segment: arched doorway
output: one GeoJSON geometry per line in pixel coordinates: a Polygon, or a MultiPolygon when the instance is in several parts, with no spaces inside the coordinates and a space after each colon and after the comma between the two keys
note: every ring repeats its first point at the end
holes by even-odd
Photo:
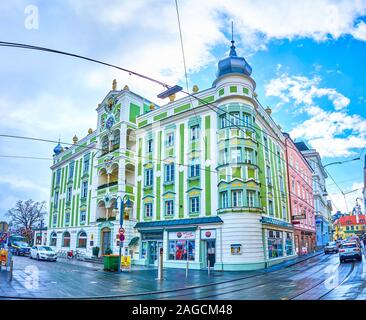
{"type": "Polygon", "coordinates": [[[111,229],[107,227],[104,227],[101,231],[101,251],[102,255],[105,255],[108,248],[112,249],[111,236],[111,229]]]}

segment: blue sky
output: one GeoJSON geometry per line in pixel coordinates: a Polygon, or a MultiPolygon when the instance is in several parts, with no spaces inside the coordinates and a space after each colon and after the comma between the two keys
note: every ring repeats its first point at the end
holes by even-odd
{"type": "MultiPolygon", "coordinates": [[[[275,120],[294,138],[305,141],[320,152],[324,163],[352,158],[359,155],[366,144],[366,96],[364,76],[366,72],[364,60],[366,48],[366,1],[255,1],[251,0],[201,1],[186,0],[179,3],[190,85],[197,84],[201,90],[210,87],[214,79],[218,60],[228,54],[231,34],[231,20],[234,24],[237,53],[244,56],[253,68],[252,76],[256,80],[259,99],[264,106],[271,106],[275,120]]],[[[150,75],[170,84],[185,84],[174,1],[94,1],[92,7],[89,1],[25,1],[0,2],[0,39],[49,47],[72,52],[100,59],[150,75]]],[[[157,102],[156,95],[162,91],[161,87],[112,69],[58,55],[0,47],[0,133],[22,135],[40,138],[71,141],[74,134],[81,138],[86,135],[88,129],[96,126],[96,107],[110,89],[113,78],[117,79],[119,89],[128,84],[131,90],[157,102]]],[[[20,199],[49,200],[50,170],[51,161],[0,158],[0,217],[20,199]]],[[[0,138],[0,155],[14,155],[44,157],[52,157],[53,144],[0,138]]],[[[344,192],[362,187],[363,160],[327,168],[344,192]]],[[[332,181],[328,179],[328,191],[336,209],[345,210],[346,206],[343,197],[332,181]]],[[[352,208],[356,197],[362,195],[360,190],[347,196],[348,209],[352,208]]]]}

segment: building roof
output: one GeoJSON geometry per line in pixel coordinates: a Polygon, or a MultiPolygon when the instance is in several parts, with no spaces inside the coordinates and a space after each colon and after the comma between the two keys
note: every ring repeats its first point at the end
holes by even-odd
{"type": "Polygon", "coordinates": [[[190,218],[183,219],[167,220],[160,221],[142,222],[138,222],[135,226],[135,228],[139,229],[143,228],[162,227],[184,226],[191,225],[205,224],[212,223],[223,223],[222,219],[218,216],[214,216],[212,217],[190,218]]]}
{"type": "Polygon", "coordinates": [[[364,215],[349,215],[351,216],[346,216],[340,217],[337,221],[341,226],[356,225],[360,225],[365,224],[366,220],[365,221],[366,216],[364,215]]]}
{"type": "Polygon", "coordinates": [[[310,150],[307,145],[303,142],[302,141],[300,142],[294,142],[295,145],[299,151],[305,151],[310,150]]]}

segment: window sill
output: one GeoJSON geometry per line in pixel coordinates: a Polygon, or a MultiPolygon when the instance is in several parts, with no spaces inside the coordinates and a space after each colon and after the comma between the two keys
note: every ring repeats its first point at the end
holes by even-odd
{"type": "Polygon", "coordinates": [[[200,180],[200,175],[196,175],[198,176],[192,176],[187,178],[188,181],[196,180],[200,180]]]}
{"type": "Polygon", "coordinates": [[[163,186],[168,186],[176,184],[175,183],[175,181],[168,181],[170,182],[165,182],[164,181],[163,186]]]}

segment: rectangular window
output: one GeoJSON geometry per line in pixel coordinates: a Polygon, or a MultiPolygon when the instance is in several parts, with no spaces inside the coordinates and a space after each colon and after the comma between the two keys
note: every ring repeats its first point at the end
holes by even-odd
{"type": "Polygon", "coordinates": [[[264,141],[265,157],[266,160],[269,160],[269,153],[268,140],[266,136],[263,137],[264,141]]]}
{"type": "Polygon", "coordinates": [[[59,193],[60,192],[55,192],[54,199],[54,208],[57,209],[58,207],[59,193]]]}
{"type": "Polygon", "coordinates": [[[286,220],[287,216],[286,213],[286,208],[284,205],[282,208],[282,219],[286,220]]]}
{"type": "Polygon", "coordinates": [[[149,139],[147,144],[148,150],[147,149],[148,153],[151,153],[153,150],[153,140],[151,139],[149,139]]]}
{"type": "Polygon", "coordinates": [[[90,154],[89,154],[85,156],[84,155],[84,159],[83,172],[84,174],[89,172],[89,166],[90,158],[90,154]]]}
{"type": "Polygon", "coordinates": [[[271,216],[275,215],[274,214],[273,206],[273,202],[274,201],[270,200],[268,202],[268,214],[271,216]]]}
{"type": "Polygon", "coordinates": [[[190,200],[190,213],[199,213],[199,197],[191,197],[190,200]]]}
{"type": "Polygon", "coordinates": [[[87,181],[83,181],[82,184],[82,189],[81,196],[82,198],[86,198],[87,197],[88,189],[88,183],[87,181]]]}
{"type": "Polygon", "coordinates": [[[228,208],[228,193],[229,192],[225,191],[220,193],[221,197],[221,208],[228,208]]]}
{"type": "Polygon", "coordinates": [[[170,147],[174,145],[174,133],[172,132],[167,134],[167,139],[166,143],[167,147],[170,147]]]}
{"type": "Polygon", "coordinates": [[[232,163],[241,163],[242,161],[242,152],[241,147],[235,147],[237,148],[232,148],[231,151],[231,157],[232,163]]]}
{"type": "Polygon", "coordinates": [[[70,202],[71,201],[72,191],[72,187],[68,187],[67,191],[66,202],[70,202]]]}
{"type": "Polygon", "coordinates": [[[230,114],[230,126],[235,126],[240,125],[240,118],[239,113],[235,112],[231,113],[230,114]]]}
{"type": "Polygon", "coordinates": [[[186,261],[187,259],[187,251],[188,253],[188,260],[193,261],[195,260],[195,240],[169,240],[168,248],[169,252],[169,260],[175,260],[186,261]]]}
{"type": "Polygon", "coordinates": [[[272,186],[272,181],[271,172],[271,168],[268,166],[266,166],[267,176],[267,184],[271,186],[272,186]]]}
{"type": "Polygon", "coordinates": [[[232,207],[242,207],[242,190],[233,190],[231,193],[232,203],[232,207]]]}
{"type": "Polygon", "coordinates": [[[225,128],[227,125],[226,114],[225,114],[221,116],[220,117],[220,128],[225,128]]]}
{"type": "Polygon", "coordinates": [[[152,186],[153,184],[153,169],[146,169],[145,172],[145,186],[152,186]]]}
{"type": "Polygon", "coordinates": [[[67,226],[70,222],[70,212],[66,212],[65,215],[65,223],[67,226]]]}
{"type": "Polygon", "coordinates": [[[174,213],[174,211],[173,200],[169,200],[165,202],[165,214],[168,215],[173,215],[174,213]]]}
{"type": "Polygon", "coordinates": [[[145,209],[145,217],[152,217],[152,203],[147,203],[144,205],[145,209]]]}
{"type": "Polygon", "coordinates": [[[58,169],[56,173],[56,186],[59,186],[61,178],[61,169],[58,169]]]}
{"type": "Polygon", "coordinates": [[[243,116],[243,122],[245,126],[249,126],[250,124],[250,115],[244,113],[243,116]]]}
{"type": "Polygon", "coordinates": [[[86,221],[86,212],[87,211],[83,210],[80,212],[80,223],[85,223],[86,221]]]}
{"type": "Polygon", "coordinates": [[[169,164],[165,165],[165,182],[173,182],[174,180],[174,163],[169,164]]]}
{"type": "Polygon", "coordinates": [[[228,149],[226,148],[222,149],[224,150],[220,150],[219,155],[219,160],[221,164],[227,164],[228,162],[228,149]]]}
{"type": "Polygon", "coordinates": [[[73,160],[69,165],[69,175],[68,179],[72,179],[73,178],[74,170],[75,163],[73,160]]]}
{"type": "Polygon", "coordinates": [[[281,176],[279,176],[280,187],[280,191],[283,192],[284,192],[284,184],[283,177],[281,176]]]}
{"type": "Polygon", "coordinates": [[[55,226],[57,223],[57,214],[54,214],[53,217],[53,225],[55,226]]]}
{"type": "Polygon", "coordinates": [[[192,141],[200,139],[199,138],[199,125],[194,125],[196,126],[192,126],[191,129],[191,137],[192,141]]]}
{"type": "Polygon", "coordinates": [[[255,207],[255,191],[247,190],[247,201],[248,207],[255,207]]]}
{"type": "Polygon", "coordinates": [[[193,158],[189,166],[189,177],[199,177],[200,175],[200,163],[198,158],[193,158]]]}
{"type": "Polygon", "coordinates": [[[253,151],[247,148],[245,148],[245,162],[248,163],[253,163],[253,151]]]}
{"type": "Polygon", "coordinates": [[[281,170],[281,156],[279,151],[277,151],[277,158],[278,166],[278,170],[281,170]]]}

